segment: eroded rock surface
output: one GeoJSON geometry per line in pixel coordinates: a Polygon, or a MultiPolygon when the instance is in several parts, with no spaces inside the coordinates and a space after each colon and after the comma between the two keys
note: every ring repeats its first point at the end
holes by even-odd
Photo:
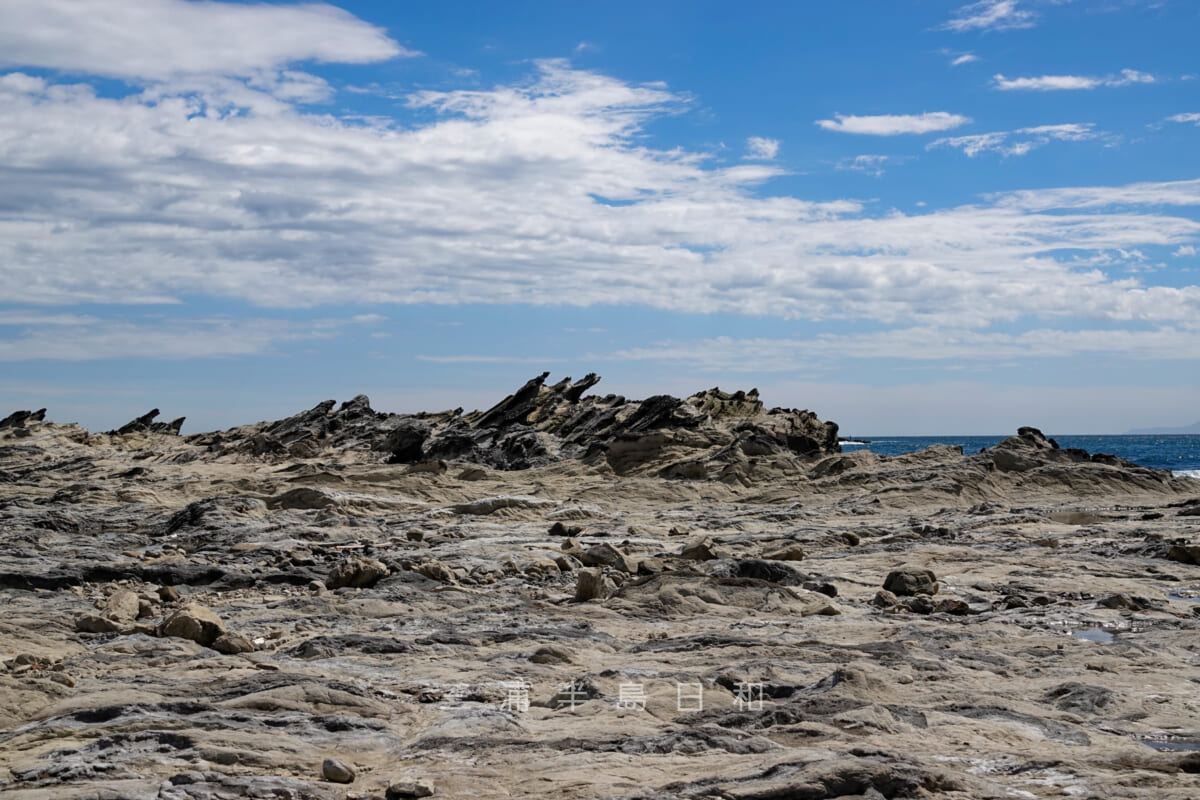
{"type": "Polygon", "coordinates": [[[0,421],[0,791],[5,798],[339,798],[431,797],[674,798],[1194,798],[1200,795],[1200,556],[1199,482],[1058,446],[1033,428],[975,455],[944,447],[892,458],[836,451],[836,428],[803,411],[765,410],[754,392],[642,400],[588,396],[596,377],[547,385],[541,375],[487,412],[395,415],[373,411],[366,397],[326,404],[280,421],[185,437],[148,419],[123,433],[95,434],[24,411],[0,421]]]}

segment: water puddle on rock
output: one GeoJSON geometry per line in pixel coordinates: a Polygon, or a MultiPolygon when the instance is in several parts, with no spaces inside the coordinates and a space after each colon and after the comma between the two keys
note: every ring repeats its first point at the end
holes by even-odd
{"type": "Polygon", "coordinates": [[[1072,631],[1071,635],[1078,638],[1097,643],[1111,643],[1115,640],[1113,633],[1101,627],[1092,627],[1072,631]]]}
{"type": "Polygon", "coordinates": [[[1167,597],[1171,600],[1193,603],[1200,603],[1200,592],[1192,591],[1185,591],[1181,592],[1169,593],[1167,597]]]}
{"type": "Polygon", "coordinates": [[[1191,752],[1200,751],[1200,744],[1192,741],[1164,739],[1144,739],[1140,741],[1145,745],[1157,751],[1164,752],[1191,752]]]}

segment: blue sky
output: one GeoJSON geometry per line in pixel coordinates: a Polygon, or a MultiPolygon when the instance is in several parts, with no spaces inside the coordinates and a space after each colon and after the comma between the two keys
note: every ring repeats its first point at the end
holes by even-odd
{"type": "Polygon", "coordinates": [[[103,430],[156,406],[194,431],[282,416],[329,398],[369,393],[376,408],[395,411],[488,406],[533,374],[604,376],[598,390],[631,396],[757,387],[769,404],[812,409],[856,435],[1002,433],[1027,423],[1060,433],[1107,433],[1200,420],[1200,62],[1195,55],[1200,6],[1190,0],[859,0],[843,3],[196,3],[185,0],[0,0],[0,338],[0,408],[49,407],[51,418],[103,430]]]}

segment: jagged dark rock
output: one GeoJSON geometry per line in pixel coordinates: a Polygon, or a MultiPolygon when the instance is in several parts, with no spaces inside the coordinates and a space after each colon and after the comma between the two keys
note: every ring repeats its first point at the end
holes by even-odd
{"type": "Polygon", "coordinates": [[[161,412],[156,408],[109,433],[113,435],[125,435],[133,433],[154,433],[172,435],[178,435],[186,418],[180,417],[166,423],[154,421],[161,412]]]}
{"type": "Polygon", "coordinates": [[[18,410],[0,420],[0,429],[7,428],[24,428],[28,422],[39,422],[44,421],[47,409],[43,408],[36,411],[18,410]]]}

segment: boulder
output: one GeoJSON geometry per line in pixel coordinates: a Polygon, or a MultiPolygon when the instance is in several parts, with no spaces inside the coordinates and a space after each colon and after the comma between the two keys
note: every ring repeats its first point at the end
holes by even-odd
{"type": "Polygon", "coordinates": [[[1166,556],[1168,560],[1174,561],[1185,564],[1200,565],[1200,545],[1171,545],[1167,551],[1166,556]]]}
{"type": "Polygon", "coordinates": [[[608,567],[632,574],[637,572],[637,560],[630,557],[615,547],[607,543],[601,543],[575,554],[582,564],[589,567],[608,567]]]}
{"type": "Polygon", "coordinates": [[[231,655],[252,652],[256,649],[253,642],[247,637],[239,633],[233,632],[226,632],[218,637],[211,646],[215,650],[223,654],[231,655]]]}
{"type": "Polygon", "coordinates": [[[75,630],[88,633],[110,633],[119,631],[120,627],[117,622],[104,616],[88,613],[76,617],[75,622],[75,630]]]}
{"type": "Polygon", "coordinates": [[[799,561],[805,559],[805,552],[801,546],[797,544],[785,545],[763,553],[763,557],[767,559],[783,561],[799,561]]]}
{"type": "Polygon", "coordinates": [[[709,560],[713,560],[719,557],[717,553],[715,544],[711,538],[706,536],[697,536],[685,543],[681,549],[679,556],[684,559],[702,561],[709,560]]]}
{"type": "Polygon", "coordinates": [[[166,617],[158,627],[158,636],[181,638],[190,640],[210,648],[217,639],[227,632],[223,622],[214,612],[200,605],[188,604],[166,617]]]}
{"type": "Polygon", "coordinates": [[[882,588],[900,596],[914,596],[919,594],[934,595],[939,591],[939,585],[933,571],[923,568],[906,567],[890,572],[882,588]]]}
{"type": "Polygon", "coordinates": [[[362,588],[371,586],[390,573],[388,567],[380,561],[363,557],[353,557],[345,559],[337,564],[326,579],[326,586],[330,589],[336,589],[346,587],[362,588]]]}
{"type": "Polygon", "coordinates": [[[392,782],[388,787],[385,794],[386,800],[408,800],[408,798],[421,798],[430,796],[434,794],[434,788],[432,782],[425,780],[405,780],[392,782]]]}
{"type": "Polygon", "coordinates": [[[119,589],[106,599],[103,605],[104,616],[119,622],[131,622],[137,619],[140,613],[140,599],[135,593],[127,589],[119,589]]]}
{"type": "Polygon", "coordinates": [[[616,589],[615,584],[604,574],[602,569],[596,568],[586,568],[577,572],[575,601],[580,602],[603,599],[616,589]]]}
{"type": "Polygon", "coordinates": [[[331,782],[345,784],[352,783],[356,777],[356,773],[354,769],[340,760],[332,758],[327,758],[323,760],[322,769],[322,775],[324,779],[331,782]]]}

